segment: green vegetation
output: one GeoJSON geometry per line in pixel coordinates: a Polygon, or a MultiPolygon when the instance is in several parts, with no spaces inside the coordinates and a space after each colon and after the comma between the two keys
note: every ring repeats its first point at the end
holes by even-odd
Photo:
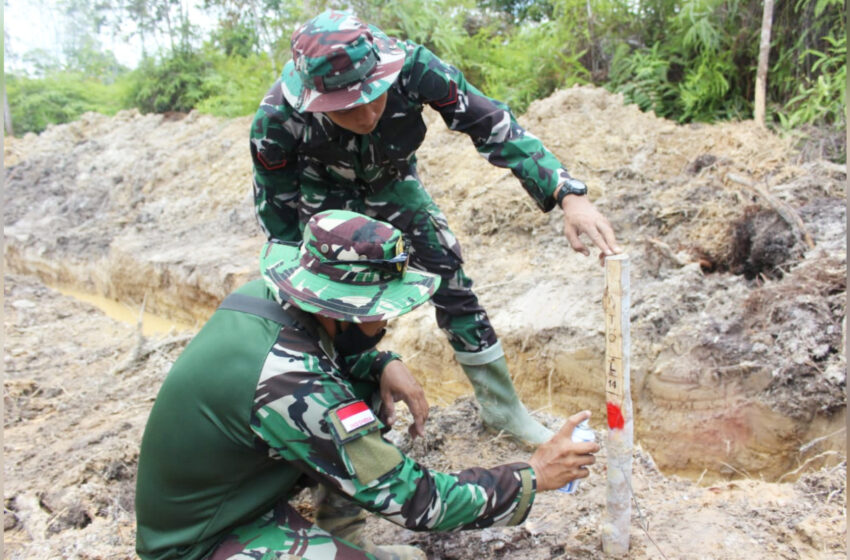
{"type": "MultiPolygon", "coordinates": [[[[461,69],[469,81],[521,114],[532,101],[574,84],[595,84],[619,93],[642,109],[679,122],[745,119],[752,117],[756,66],[762,22],[762,0],[418,0],[355,0],[347,3],[318,0],[313,8],[345,5],[389,33],[421,43],[461,69]]],[[[206,0],[206,10],[217,18],[218,26],[202,38],[184,13],[167,0],[127,3],[126,12],[103,17],[104,5],[90,0],[62,0],[59,5],[73,7],[76,14],[98,14],[98,26],[133,21],[140,39],[158,38],[170,47],[145,56],[133,71],[119,67],[110,53],[99,50],[91,29],[79,22],[72,48],[67,48],[64,64],[48,53],[28,53],[35,77],[7,76],[7,92],[16,132],[40,131],[49,123],[66,122],[91,109],[110,114],[122,108],[137,107],[144,112],[196,110],[228,117],[250,114],[287,59],[289,38],[297,23],[309,17],[297,0],[206,0]]],[[[767,85],[767,124],[787,130],[809,125],[843,130],[846,120],[846,37],[843,4],[840,0],[800,0],[775,4],[767,85]]]]}
{"type": "Polygon", "coordinates": [[[114,81],[108,85],[79,73],[66,71],[51,73],[39,79],[6,75],[6,91],[9,99],[12,121],[18,134],[29,132],[41,132],[50,124],[60,124],[75,120],[84,113],[92,111],[110,115],[125,107],[126,92],[129,86],[125,80],[114,81]]]}
{"type": "Polygon", "coordinates": [[[210,94],[205,87],[207,74],[211,71],[211,64],[194,51],[188,49],[174,52],[160,60],[154,60],[150,58],[143,59],[140,65],[132,75],[132,84],[129,102],[145,113],[152,112],[162,113],[169,111],[189,112],[210,94]]]}
{"type": "Polygon", "coordinates": [[[557,20],[537,24],[517,27],[509,36],[492,24],[481,29],[466,42],[461,49],[458,64],[467,75],[469,80],[487,94],[508,104],[516,112],[523,112],[533,100],[546,97],[559,88],[590,82],[590,72],[582,64],[581,59],[586,51],[580,37],[574,35],[557,20]]]}
{"type": "Polygon", "coordinates": [[[847,55],[846,42],[846,34],[842,33],[837,39],[832,35],[825,37],[828,46],[826,52],[807,50],[799,55],[800,59],[811,56],[815,59],[812,68],[813,76],[799,84],[794,96],[786,102],[778,116],[785,128],[792,128],[803,124],[820,123],[839,125],[845,122],[846,90],[846,59],[847,55]]]}
{"type": "MultiPolygon", "coordinates": [[[[686,2],[659,0],[654,11],[640,15],[646,24],[637,45],[622,42],[614,48],[609,78],[605,86],[614,91],[622,92],[627,100],[638,104],[641,108],[681,122],[747,118],[751,117],[761,24],[761,0],[693,0],[686,2]]],[[[846,37],[842,3],[835,0],[799,0],[794,3],[778,3],[773,22],[768,89],[768,121],[788,128],[802,124],[843,125],[846,82],[846,37]]]]}
{"type": "Polygon", "coordinates": [[[217,52],[212,52],[208,55],[212,65],[211,70],[205,76],[203,86],[208,95],[196,106],[198,111],[225,117],[233,117],[253,114],[275,78],[266,56],[252,53],[244,57],[235,55],[225,56],[217,52]]]}

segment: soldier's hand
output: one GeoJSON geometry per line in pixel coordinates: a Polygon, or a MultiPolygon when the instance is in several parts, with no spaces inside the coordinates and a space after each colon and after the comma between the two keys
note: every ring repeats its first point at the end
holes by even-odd
{"type": "Polygon", "coordinates": [[[567,483],[575,479],[587,477],[589,473],[587,467],[595,463],[594,454],[600,449],[598,444],[594,442],[573,442],[571,438],[573,430],[579,423],[590,417],[590,411],[582,411],[570,417],[562,428],[548,441],[537,448],[529,461],[535,473],[538,491],[551,490],[563,487],[567,483]]]}
{"type": "Polygon", "coordinates": [[[587,235],[590,239],[600,250],[600,262],[604,262],[604,257],[623,252],[622,249],[618,246],[613,229],[608,221],[585,196],[567,195],[562,202],[562,207],[564,214],[564,233],[572,248],[588,257],[590,251],[580,238],[581,233],[587,235]]]}
{"type": "Polygon", "coordinates": [[[414,422],[408,430],[412,438],[419,436],[424,436],[425,432],[424,426],[429,414],[429,407],[425,395],[424,390],[403,362],[399,360],[393,360],[386,365],[383,371],[380,382],[380,391],[386,424],[391,426],[396,422],[395,403],[400,400],[406,403],[413,417],[414,422]]]}

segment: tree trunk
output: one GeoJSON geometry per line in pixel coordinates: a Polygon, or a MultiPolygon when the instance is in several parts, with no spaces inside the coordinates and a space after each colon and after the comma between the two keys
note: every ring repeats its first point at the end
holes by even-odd
{"type": "Polygon", "coordinates": [[[591,79],[595,82],[597,75],[598,67],[596,58],[596,48],[593,30],[593,14],[590,0],[586,0],[587,23],[588,33],[588,38],[590,45],[590,61],[591,79]]]}
{"type": "Polygon", "coordinates": [[[262,42],[264,42],[267,47],[269,60],[272,70],[273,75],[277,77],[279,74],[277,70],[273,46],[273,42],[266,26],[263,22],[264,20],[259,14],[256,2],[250,2],[250,5],[254,18],[255,25],[262,42]]]}
{"type": "Polygon", "coordinates": [[[3,91],[4,113],[3,112],[4,120],[5,132],[7,136],[14,136],[12,119],[6,91],[5,80],[3,86],[3,91]]]}
{"type": "Polygon", "coordinates": [[[766,84],[766,80],[768,67],[774,0],[764,0],[763,18],[762,23],[758,64],[755,89],[754,112],[754,118],[757,124],[761,126],[765,126],[766,84]]]}

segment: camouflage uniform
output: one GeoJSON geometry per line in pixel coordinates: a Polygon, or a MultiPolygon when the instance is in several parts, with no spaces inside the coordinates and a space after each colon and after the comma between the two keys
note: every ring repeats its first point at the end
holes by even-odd
{"type": "Polygon", "coordinates": [[[437,278],[405,267],[406,254],[397,252],[401,233],[381,222],[332,219],[347,212],[322,213],[311,221],[301,250],[269,242],[261,257],[265,281],[252,281],[236,291],[237,297],[270,304],[283,318],[235,311],[224,302],[176,361],[157,396],[142,440],[136,491],[137,551],[143,559],[252,558],[373,558],[367,553],[303,520],[286,502],[300,489],[304,477],[329,487],[364,508],[411,530],[454,530],[519,524],[526,518],[535,497],[536,480],[529,464],[517,463],[487,469],[471,468],[452,475],[427,469],[383,439],[378,389],[383,367],[397,355],[373,350],[348,356],[338,355],[328,334],[305,309],[320,305],[321,311],[342,308],[364,320],[401,314],[426,301],[436,287],[437,278]],[[374,295],[370,301],[385,299],[393,304],[355,306],[338,291],[340,285],[374,295]],[[364,235],[381,238],[383,246],[374,251],[361,248],[364,235]],[[293,297],[280,306],[286,293],[293,297]]]}
{"type": "MultiPolygon", "coordinates": [[[[444,216],[424,188],[417,174],[415,153],[425,137],[426,128],[421,113],[425,104],[438,111],[449,128],[468,134],[479,152],[493,165],[510,169],[543,212],[554,208],[553,191],[570,176],[558,160],[533,135],[521,128],[507,107],[468,84],[461,73],[419,44],[397,41],[406,54],[397,80],[389,87],[386,109],[376,129],[368,135],[357,135],[334,124],[323,112],[297,112],[284,96],[285,80],[277,80],[264,98],[252,124],[250,144],[254,167],[254,196],[259,222],[270,239],[299,240],[303,225],[312,214],[327,208],[345,208],[387,221],[403,231],[412,244],[411,265],[440,275],[444,279],[433,299],[439,326],[445,330],[454,349],[462,353],[479,352],[498,344],[487,315],[472,290],[472,281],[463,273],[461,249],[444,216]]],[[[323,29],[307,30],[322,39],[323,29]]]]}

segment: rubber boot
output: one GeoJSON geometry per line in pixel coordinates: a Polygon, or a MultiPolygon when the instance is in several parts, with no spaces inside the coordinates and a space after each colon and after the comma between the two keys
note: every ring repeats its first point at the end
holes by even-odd
{"type": "Polygon", "coordinates": [[[532,417],[524,405],[520,402],[510,377],[501,344],[497,344],[478,353],[456,352],[456,358],[473,386],[475,394],[481,408],[481,419],[487,428],[508,433],[527,445],[536,445],[547,441],[555,434],[532,417]]]}
{"type": "Polygon", "coordinates": [[[312,491],[315,510],[315,522],[317,526],[333,535],[361,548],[374,556],[379,560],[427,560],[425,553],[416,547],[405,545],[376,545],[363,535],[367,512],[351,501],[329,490],[322,484],[312,491]]]}

